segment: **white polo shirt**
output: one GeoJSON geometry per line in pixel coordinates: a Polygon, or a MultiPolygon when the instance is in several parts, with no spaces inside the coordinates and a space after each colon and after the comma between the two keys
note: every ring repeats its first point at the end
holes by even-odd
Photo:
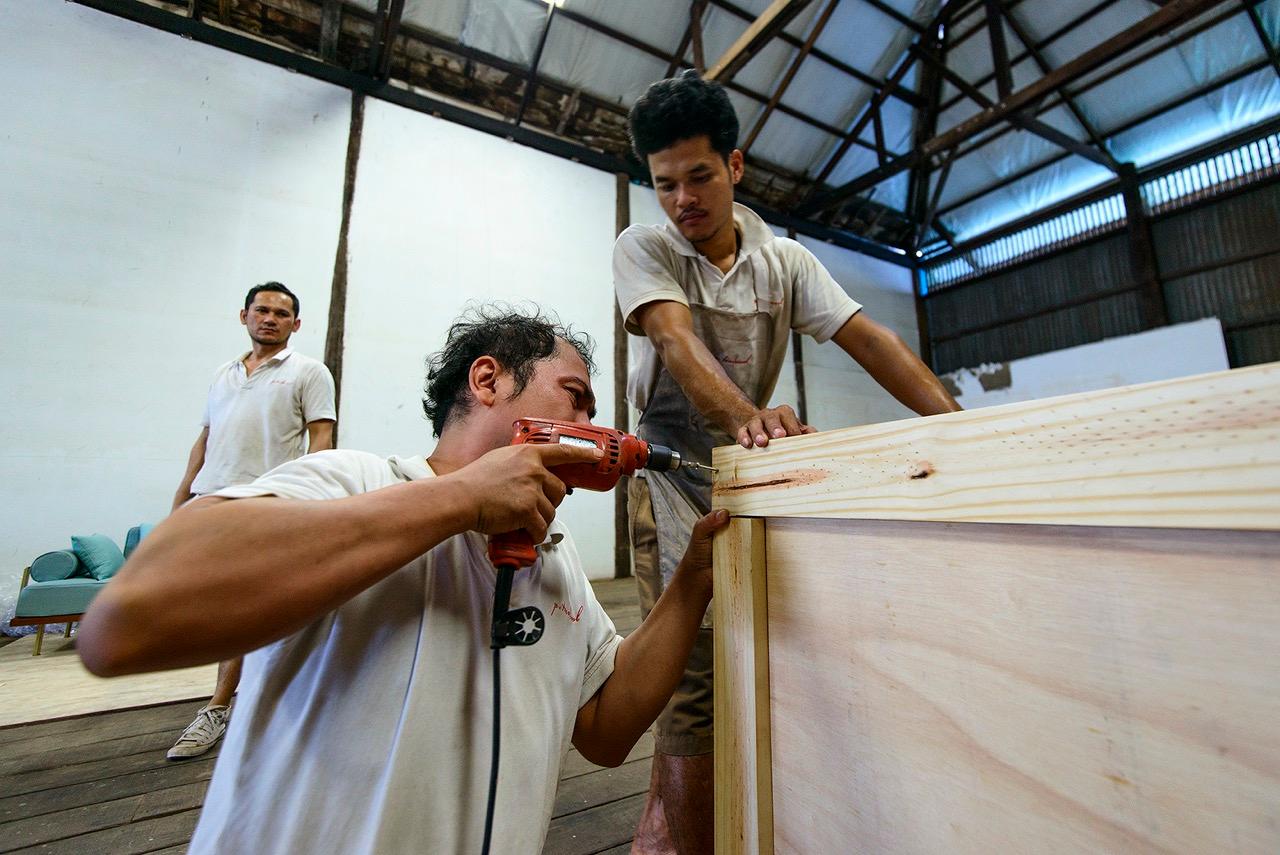
{"type": "Polygon", "coordinates": [[[231,485],[248,483],[284,462],[300,457],[305,453],[306,425],[311,421],[336,419],[334,380],[324,363],[286,348],[257,367],[251,375],[246,374],[244,360],[248,353],[219,367],[211,384],[202,423],[209,428],[204,464],[191,485],[192,494],[208,494],[231,485]]]}
{"type": "MultiPolygon", "coordinates": [[[[296,633],[246,656],[237,702],[189,853],[238,855],[479,853],[482,845],[491,747],[492,680],[489,629],[495,582],[483,535],[470,532],[448,539],[296,633]]],[[[569,749],[577,712],[611,675],[620,638],[593,594],[568,531],[556,520],[534,566],[515,574],[511,607],[537,606],[545,617],[545,635],[530,647],[508,647],[502,652],[501,760],[492,852],[512,855],[541,852],[549,824],[563,757],[569,749]]],[[[350,450],[328,450],[287,463],[249,485],[226,488],[217,495],[234,498],[269,495],[306,500],[337,499],[434,476],[423,457],[387,458],[350,450]]],[[[279,577],[312,571],[281,556],[279,577]]]]}
{"type": "Polygon", "coordinates": [[[724,274],[699,252],[669,220],[660,225],[632,225],[618,237],[613,254],[613,275],[617,301],[630,338],[631,369],[627,385],[627,398],[643,413],[658,381],[662,360],[632,315],[643,305],[658,301],[672,301],[688,305],[694,314],[708,314],[734,338],[734,327],[758,318],[765,323],[749,327],[768,329],[767,341],[717,342],[722,347],[737,348],[732,352],[712,352],[717,359],[737,365],[753,381],[742,385],[758,390],[754,404],[764,406],[769,400],[784,362],[790,330],[796,330],[823,342],[828,340],[862,307],[840,287],[814,255],[797,241],[778,237],[753,210],[734,202],[733,217],[739,236],[739,253],[732,267],[724,274]]]}

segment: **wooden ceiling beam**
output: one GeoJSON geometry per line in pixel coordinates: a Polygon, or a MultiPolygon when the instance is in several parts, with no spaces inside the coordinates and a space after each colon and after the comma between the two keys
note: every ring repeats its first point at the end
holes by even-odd
{"type": "Polygon", "coordinates": [[[707,71],[704,76],[709,80],[726,83],[778,34],[788,24],[810,4],[811,0],[775,0],[765,10],[707,71]]]}

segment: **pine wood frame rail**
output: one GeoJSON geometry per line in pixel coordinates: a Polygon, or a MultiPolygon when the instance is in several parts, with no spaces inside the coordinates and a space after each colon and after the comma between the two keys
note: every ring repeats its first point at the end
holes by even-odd
{"type": "Polygon", "coordinates": [[[767,450],[716,449],[714,503],[734,517],[715,542],[716,840],[719,855],[783,852],[1280,851],[1280,362],[1238,370],[775,441],[767,450]]]}

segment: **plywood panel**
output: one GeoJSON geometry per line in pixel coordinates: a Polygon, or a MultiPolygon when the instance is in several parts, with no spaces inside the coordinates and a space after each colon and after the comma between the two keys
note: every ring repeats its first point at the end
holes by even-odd
{"type": "Polygon", "coordinates": [[[714,715],[716,851],[722,855],[769,855],[772,851],[772,827],[768,645],[766,616],[765,527],[761,519],[734,519],[714,540],[714,662],[715,674],[714,715]]]}
{"type": "Polygon", "coordinates": [[[1246,369],[779,440],[763,450],[726,447],[714,452],[719,474],[713,491],[714,505],[733,514],[768,517],[805,517],[1241,529],[1273,529],[1280,525],[1280,362],[1246,369]]]}
{"type": "Polygon", "coordinates": [[[1280,533],[769,519],[767,540],[769,664],[775,841],[777,852],[1280,852],[1280,533]]]}

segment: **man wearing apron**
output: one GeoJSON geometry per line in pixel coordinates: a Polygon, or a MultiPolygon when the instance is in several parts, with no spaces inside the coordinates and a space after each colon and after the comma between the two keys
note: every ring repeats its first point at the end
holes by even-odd
{"type": "MultiPolygon", "coordinates": [[[[689,73],[653,84],[630,112],[631,136],[636,155],[649,167],[667,222],[659,226],[631,226],[618,238],[613,255],[614,284],[620,309],[632,338],[628,398],[641,413],[637,435],[677,449],[688,458],[710,464],[712,447],[736,442],[745,447],[766,446],[770,438],[814,432],[787,406],[768,408],[793,328],[820,341],[834,340],[894,397],[923,416],[960,409],[937,379],[896,334],[866,317],[812,254],[795,241],[777,238],[757,214],[733,201],[733,188],[744,172],[735,113],[722,87],[689,73]]],[[[649,797],[633,846],[633,853],[705,853],[713,847],[711,626],[708,612],[681,685],[655,725],[656,745],[649,797]]],[[[628,486],[629,517],[642,610],[646,615],[674,573],[695,522],[710,510],[710,481],[690,473],[646,473],[628,486]]]]}

